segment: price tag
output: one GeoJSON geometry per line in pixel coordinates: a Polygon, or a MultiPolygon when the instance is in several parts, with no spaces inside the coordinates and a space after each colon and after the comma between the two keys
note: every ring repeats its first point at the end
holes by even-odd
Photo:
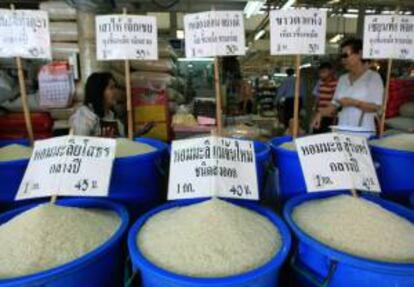
{"type": "Polygon", "coordinates": [[[369,147],[366,138],[362,137],[333,133],[306,137],[295,139],[297,149],[308,192],[328,191],[339,190],[352,189],[375,192],[380,192],[381,190],[372,160],[369,147]]]}
{"type": "Polygon", "coordinates": [[[107,196],[115,153],[116,141],[112,139],[106,139],[91,137],[69,136],[64,136],[35,142],[33,153],[19,189],[16,196],[16,200],[53,196],[53,195],[68,196],[107,196]]]}
{"type": "Polygon", "coordinates": [[[169,200],[182,199],[218,196],[216,197],[251,199],[254,200],[259,200],[255,159],[254,146],[253,142],[219,137],[214,136],[196,139],[174,141],[172,144],[168,198],[169,200]]]}
{"type": "Polygon", "coordinates": [[[270,27],[271,49],[271,55],[290,55],[294,54],[311,55],[321,55],[325,54],[326,33],[326,11],[314,9],[308,9],[304,10],[272,10],[270,13],[270,27]]]}
{"type": "Polygon", "coordinates": [[[11,57],[19,57],[33,59],[51,59],[51,49],[48,14],[44,11],[34,10],[14,10],[0,9],[0,57],[10,58],[11,57]]]}
{"type": "Polygon", "coordinates": [[[414,16],[396,15],[373,15],[369,16],[365,16],[364,29],[364,34],[363,57],[369,59],[410,59],[414,59],[414,16]]]}
{"type": "Polygon", "coordinates": [[[97,60],[158,60],[158,42],[156,17],[152,16],[115,15],[96,16],[96,28],[97,60]]]}
{"type": "Polygon", "coordinates": [[[222,56],[245,55],[245,36],[243,16],[242,11],[210,11],[208,12],[184,15],[186,53],[186,58],[209,57],[222,56]]]}

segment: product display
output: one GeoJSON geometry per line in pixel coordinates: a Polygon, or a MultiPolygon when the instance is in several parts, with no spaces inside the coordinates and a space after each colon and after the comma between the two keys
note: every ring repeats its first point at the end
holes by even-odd
{"type": "Polygon", "coordinates": [[[156,149],[151,146],[143,143],[134,142],[130,140],[121,138],[120,138],[116,140],[117,144],[116,151],[116,158],[120,158],[125,157],[138,155],[147,153],[151,152],[155,150],[156,149]]]}
{"type": "Polygon", "coordinates": [[[374,140],[370,141],[371,145],[385,148],[397,150],[404,151],[414,152],[414,134],[396,134],[398,135],[394,135],[388,136],[378,140],[374,140]]]}
{"type": "Polygon", "coordinates": [[[7,146],[0,148],[0,162],[13,161],[15,160],[30,159],[32,152],[32,148],[16,144],[12,144],[7,146]]]}
{"type": "Polygon", "coordinates": [[[22,213],[0,226],[0,279],[22,276],[50,269],[77,259],[100,246],[114,234],[120,223],[120,219],[115,213],[96,209],[84,209],[47,204],[43,204],[22,213]]]}
{"type": "Polygon", "coordinates": [[[383,262],[406,263],[414,263],[414,225],[407,220],[390,212],[376,204],[361,198],[356,198],[346,195],[341,195],[326,199],[314,200],[301,204],[294,209],[293,218],[297,225],[308,234],[317,240],[331,247],[353,255],[383,262]]]}
{"type": "Polygon", "coordinates": [[[281,245],[281,237],[275,226],[267,219],[249,210],[218,199],[214,199],[186,207],[176,208],[164,211],[154,216],[147,221],[138,235],[137,244],[146,258],[158,266],[175,273],[196,277],[223,277],[242,273],[256,268],[268,262],[278,251],[281,245]]]}

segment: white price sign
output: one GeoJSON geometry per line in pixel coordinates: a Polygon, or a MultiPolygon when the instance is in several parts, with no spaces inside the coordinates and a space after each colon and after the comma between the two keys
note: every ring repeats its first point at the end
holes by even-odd
{"type": "Polygon", "coordinates": [[[96,16],[96,27],[97,57],[98,60],[158,60],[157,26],[156,17],[152,16],[115,15],[96,16]]]}
{"type": "Polygon", "coordinates": [[[243,17],[243,13],[240,11],[211,11],[194,14],[188,14],[184,16],[185,37],[186,55],[187,58],[224,56],[241,55],[245,55],[245,34],[243,17]]]}
{"type": "Polygon", "coordinates": [[[168,196],[168,200],[182,199],[217,196],[218,197],[258,200],[259,198],[256,169],[254,146],[253,142],[249,141],[231,139],[211,136],[203,138],[186,140],[179,140],[172,143],[168,196]]]}
{"type": "Polygon", "coordinates": [[[33,59],[51,59],[51,49],[48,14],[44,11],[32,10],[14,10],[0,9],[0,57],[19,57],[33,59]]]}
{"type": "Polygon", "coordinates": [[[55,195],[68,196],[107,196],[115,153],[116,141],[112,139],[108,139],[74,136],[64,136],[35,142],[33,153],[18,192],[16,196],[16,200],[20,200],[32,198],[46,197],[55,195]]]}
{"type": "Polygon", "coordinates": [[[394,15],[372,15],[370,16],[365,16],[364,29],[364,34],[363,57],[369,59],[414,59],[414,16],[394,15]]]}
{"type": "Polygon", "coordinates": [[[271,55],[290,55],[294,54],[311,55],[321,55],[325,54],[326,33],[326,11],[314,9],[308,9],[304,10],[272,10],[270,13],[270,27],[271,49],[271,55]]]}
{"type": "Polygon", "coordinates": [[[296,145],[308,192],[310,192],[352,189],[375,192],[381,191],[366,138],[362,137],[333,133],[318,135],[295,139],[296,145]]]}

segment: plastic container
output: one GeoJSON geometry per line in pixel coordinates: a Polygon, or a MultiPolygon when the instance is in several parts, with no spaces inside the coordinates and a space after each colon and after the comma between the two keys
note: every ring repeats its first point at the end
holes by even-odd
{"type": "MultiPolygon", "coordinates": [[[[0,287],[72,287],[77,286],[100,287],[107,287],[122,286],[124,257],[122,240],[129,224],[129,218],[127,210],[122,205],[103,200],[87,199],[65,199],[57,202],[58,205],[88,208],[95,208],[111,210],[117,213],[121,220],[121,224],[115,234],[102,245],[96,249],[77,259],[68,263],[52,269],[26,276],[20,277],[13,279],[0,280],[0,287]]],[[[35,204],[19,208],[5,213],[0,216],[0,224],[4,223],[22,212],[35,206],[35,204]]]]}
{"type": "Polygon", "coordinates": [[[284,143],[292,141],[292,137],[288,136],[274,138],[270,141],[275,167],[276,168],[275,175],[276,188],[277,196],[280,202],[283,203],[297,195],[305,194],[307,189],[301,167],[299,157],[296,151],[289,150],[279,147],[284,143]]]}
{"type": "Polygon", "coordinates": [[[382,189],[382,194],[385,198],[399,202],[407,205],[409,202],[409,198],[414,189],[414,178],[413,174],[414,166],[414,152],[402,151],[394,150],[382,147],[371,145],[371,153],[377,169],[378,178],[382,189]]]}
{"type": "MultiPolygon", "coordinates": [[[[0,209],[6,209],[14,206],[15,207],[22,204],[26,203],[31,201],[21,201],[17,203],[13,203],[16,194],[22,180],[28,164],[30,160],[26,159],[22,159],[20,160],[16,160],[4,162],[0,162],[0,180],[1,184],[0,191],[0,209]]],[[[28,139],[21,139],[17,140],[0,140],[0,147],[4,147],[8,145],[14,144],[18,144],[26,146],[30,144],[28,139]]]]}
{"type": "Polygon", "coordinates": [[[167,184],[168,166],[168,145],[160,141],[147,138],[136,138],[134,141],[147,144],[155,148],[154,151],[144,154],[121,158],[117,158],[114,163],[111,180],[109,197],[125,205],[130,212],[131,218],[135,218],[160,203],[163,198],[165,198],[165,193],[167,184]]]}
{"type": "Polygon", "coordinates": [[[369,129],[364,127],[344,126],[332,126],[330,127],[333,133],[334,132],[344,134],[369,138],[375,135],[375,131],[373,131],[369,129]]]}
{"type": "Polygon", "coordinates": [[[414,192],[413,192],[410,197],[410,204],[413,209],[414,209],[414,192]]]}
{"type": "Polygon", "coordinates": [[[254,141],[254,146],[256,158],[256,166],[258,185],[260,196],[261,199],[265,197],[266,188],[266,184],[267,178],[269,174],[269,169],[271,166],[271,150],[269,146],[265,143],[258,141],[254,141]]]}
{"type": "MultiPolygon", "coordinates": [[[[351,255],[335,249],[321,243],[309,236],[298,227],[292,218],[292,213],[295,207],[307,201],[326,198],[344,193],[344,192],[326,192],[322,193],[314,193],[296,197],[290,200],[284,208],[284,217],[298,239],[298,244],[297,249],[291,260],[291,265],[296,280],[298,281],[295,286],[305,286],[320,287],[324,286],[335,287],[347,287],[351,286],[364,287],[380,286],[383,287],[407,287],[414,286],[414,264],[385,263],[371,260],[351,255]]],[[[414,212],[406,208],[371,195],[363,195],[364,198],[380,205],[390,211],[414,223],[414,212]]]]}
{"type": "Polygon", "coordinates": [[[129,233],[128,238],[128,246],[134,269],[139,269],[142,279],[142,287],[210,287],[214,286],[221,287],[278,287],[279,271],[288,254],[291,244],[291,237],[288,229],[281,219],[269,210],[258,206],[258,205],[250,202],[230,201],[255,211],[271,220],[278,229],[281,235],[283,241],[282,246],[278,253],[266,264],[254,270],[238,275],[220,278],[196,278],[179,275],[157,267],[146,259],[137,247],[136,240],[137,235],[144,223],[152,216],[164,210],[180,206],[189,205],[203,200],[187,200],[169,203],[152,210],[144,215],[134,224],[129,233]]]}

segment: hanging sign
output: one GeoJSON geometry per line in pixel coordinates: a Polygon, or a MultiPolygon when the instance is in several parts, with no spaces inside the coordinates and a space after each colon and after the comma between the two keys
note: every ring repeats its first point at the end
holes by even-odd
{"type": "Polygon", "coordinates": [[[340,190],[351,189],[366,191],[377,192],[381,191],[366,138],[362,137],[333,133],[325,134],[300,138],[295,141],[308,192],[340,190]]]}
{"type": "Polygon", "coordinates": [[[32,10],[14,10],[0,9],[0,57],[10,58],[13,57],[19,57],[31,59],[51,59],[51,49],[48,14],[44,11],[32,10]]]}
{"type": "Polygon", "coordinates": [[[240,11],[210,11],[193,14],[188,14],[184,16],[185,37],[186,57],[191,58],[205,57],[226,56],[245,55],[245,34],[243,17],[243,13],[240,11]]]}
{"type": "Polygon", "coordinates": [[[97,60],[158,60],[158,41],[156,17],[152,16],[115,15],[106,15],[104,16],[96,16],[96,28],[97,60]]]}
{"type": "Polygon", "coordinates": [[[256,169],[254,147],[254,142],[211,136],[202,138],[187,140],[179,140],[172,143],[168,197],[169,200],[217,196],[218,197],[258,200],[259,198],[256,169]]]}
{"type": "Polygon", "coordinates": [[[293,55],[297,54],[306,55],[321,55],[325,54],[326,31],[326,11],[314,9],[308,9],[304,10],[272,10],[270,13],[270,27],[271,49],[271,55],[293,55]]]}
{"type": "Polygon", "coordinates": [[[64,136],[35,142],[33,153],[19,189],[15,200],[53,196],[107,196],[115,153],[116,141],[112,139],[107,139],[92,137],[70,136],[64,136]]]}
{"type": "Polygon", "coordinates": [[[371,15],[369,16],[365,16],[364,27],[363,57],[367,59],[399,59],[403,60],[410,59],[414,59],[414,16],[396,15],[371,15]]]}

